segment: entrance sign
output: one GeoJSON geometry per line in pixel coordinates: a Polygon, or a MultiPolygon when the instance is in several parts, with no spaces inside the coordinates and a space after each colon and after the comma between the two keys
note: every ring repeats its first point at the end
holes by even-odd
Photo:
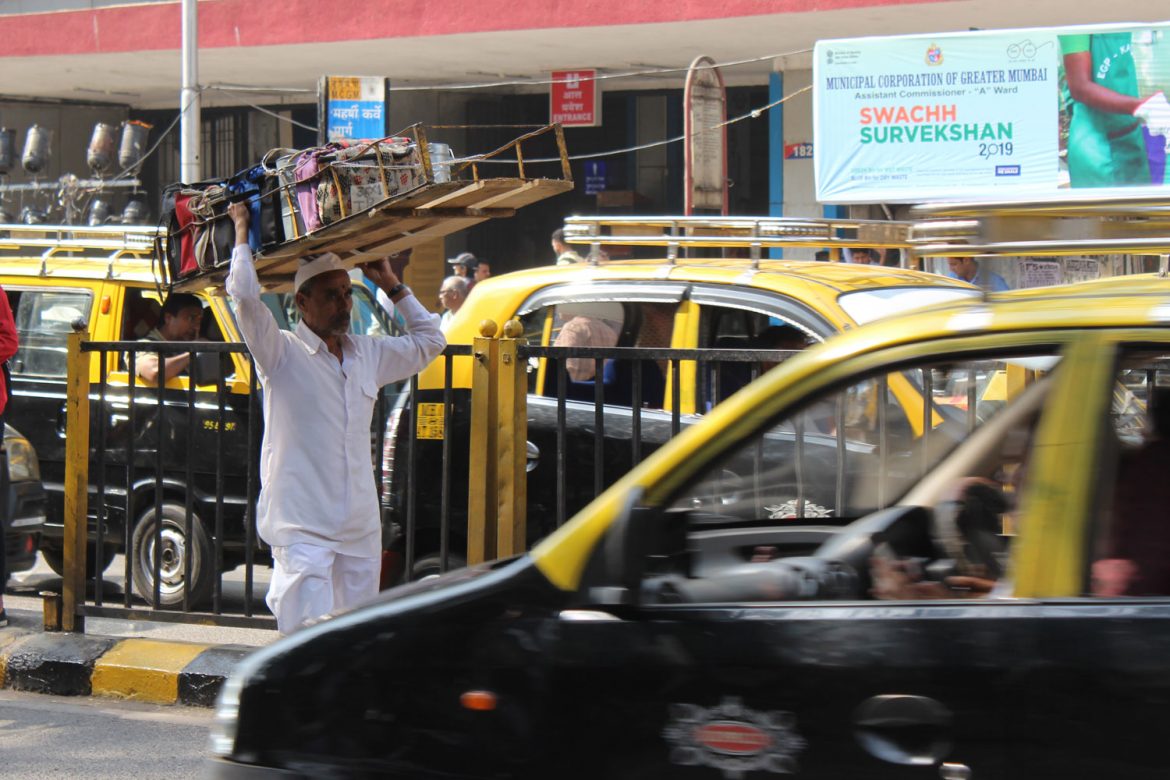
{"type": "Polygon", "coordinates": [[[550,96],[550,124],[560,124],[566,127],[572,126],[581,127],[597,126],[601,124],[600,93],[597,87],[596,70],[587,69],[570,71],[555,71],[551,73],[550,96]]]}
{"type": "Polygon", "coordinates": [[[380,139],[388,135],[388,102],[389,80],[381,77],[353,77],[327,76],[322,78],[319,87],[320,141],[331,142],[352,139],[380,139]]]}
{"type": "Polygon", "coordinates": [[[1170,92],[1170,23],[1138,26],[1100,25],[818,41],[814,53],[814,160],[817,200],[830,203],[918,202],[940,199],[1062,198],[1077,189],[1096,188],[1094,196],[1142,194],[1166,182],[1166,150],[1170,142],[1170,104],[1162,92],[1170,92]],[[1102,89],[1109,90],[1109,100],[1101,101],[1102,89]]]}
{"type": "Polygon", "coordinates": [[[712,58],[701,56],[692,61],[684,88],[684,121],[685,177],[684,205],[685,215],[691,215],[695,208],[728,214],[727,169],[727,134],[724,122],[726,118],[726,93],[723,79],[712,58]]]}

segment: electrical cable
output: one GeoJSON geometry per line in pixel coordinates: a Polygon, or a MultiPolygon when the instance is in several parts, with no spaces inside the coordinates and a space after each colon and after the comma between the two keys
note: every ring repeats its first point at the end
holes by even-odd
{"type": "MultiPolygon", "coordinates": [[[[111,177],[115,181],[125,178],[154,154],[180,121],[199,95],[207,91],[220,91],[242,99],[242,92],[286,92],[300,94],[315,93],[316,90],[265,88],[214,83],[197,87],[196,92],[136,163],[111,177]]],[[[510,86],[537,86],[565,83],[566,79],[539,79],[535,80],[518,80],[445,85],[390,87],[392,92],[483,89],[510,86]]],[[[619,149],[569,156],[570,161],[588,160],[636,152],[684,141],[685,134],[673,137],[619,149]]],[[[804,87],[779,99],[708,128],[699,129],[699,133],[717,130],[749,118],[758,118],[765,112],[801,94],[810,91],[812,87],[804,87]]],[[[596,75],[590,80],[599,81],[690,71],[688,67],[660,68],[596,75]]],[[[768,55],[726,62],[702,67],[725,68],[755,63],[810,51],[806,48],[785,53],[768,55]]],[[[319,127],[308,125],[256,104],[245,102],[244,106],[314,133],[319,131],[319,127]]],[[[475,162],[505,164],[509,161],[485,159],[479,154],[452,160],[452,163],[475,162]]],[[[558,158],[534,158],[524,161],[531,164],[561,162],[558,158]]]]}
{"type": "MultiPolygon", "coordinates": [[[[478,82],[459,84],[448,84],[397,86],[391,84],[389,92],[402,92],[485,89],[512,86],[540,86],[565,83],[574,79],[549,79],[516,79],[486,82],[478,82]]],[[[588,79],[575,79],[578,81],[601,81],[684,72],[691,70],[689,65],[671,68],[656,68],[595,75],[588,79]]],[[[756,63],[788,56],[808,53],[813,50],[807,48],[702,66],[706,68],[727,68],[756,63]]],[[[205,88],[227,91],[234,90],[298,94],[316,94],[318,90],[298,88],[259,88],[233,84],[212,83],[205,88]]]]}

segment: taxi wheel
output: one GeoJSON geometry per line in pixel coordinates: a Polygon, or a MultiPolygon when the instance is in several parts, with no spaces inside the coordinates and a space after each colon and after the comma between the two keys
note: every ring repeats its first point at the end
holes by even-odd
{"type": "Polygon", "coordinates": [[[155,508],[151,506],[140,518],[134,529],[132,565],[134,592],[148,604],[153,604],[156,548],[159,544],[159,607],[181,607],[188,590],[185,574],[189,558],[191,575],[189,606],[195,608],[209,597],[215,579],[214,548],[197,514],[192,516],[190,539],[185,532],[185,507],[174,503],[164,503],[161,508],[161,532],[156,540],[155,508]]]}
{"type": "MultiPolygon", "coordinates": [[[[411,570],[411,581],[417,581],[438,576],[442,573],[441,568],[441,554],[435,553],[421,558],[415,562],[411,570]]],[[[447,557],[448,565],[446,571],[452,571],[466,566],[465,558],[455,553],[449,553],[447,557]]]]}
{"type": "MultiPolygon", "coordinates": [[[[113,546],[104,545],[101,550],[101,557],[99,562],[94,545],[90,544],[88,549],[86,560],[86,579],[91,581],[99,571],[104,572],[118,552],[113,546]]],[[[65,570],[63,548],[54,546],[42,546],[40,551],[49,567],[59,576],[65,577],[65,570]]]]}

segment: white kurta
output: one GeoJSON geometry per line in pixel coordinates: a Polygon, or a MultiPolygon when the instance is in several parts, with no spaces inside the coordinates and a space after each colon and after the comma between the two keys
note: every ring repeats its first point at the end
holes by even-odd
{"type": "Polygon", "coordinates": [[[320,338],[300,322],[294,332],[282,331],[264,301],[248,246],[236,246],[226,287],[234,302],[240,330],[255,361],[263,391],[264,432],[261,455],[261,486],[257,515],[259,536],[273,548],[305,543],[321,546],[343,555],[372,558],[381,552],[381,532],[371,452],[370,430],[374,405],[381,386],[413,376],[431,362],[447,344],[438,327],[438,317],[427,312],[411,294],[397,303],[410,335],[398,337],[350,335],[343,339],[343,362],[337,361],[320,338]]]}

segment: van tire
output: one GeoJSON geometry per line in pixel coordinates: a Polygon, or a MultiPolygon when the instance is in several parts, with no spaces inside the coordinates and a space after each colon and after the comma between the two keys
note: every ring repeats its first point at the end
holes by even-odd
{"type": "MultiPolygon", "coordinates": [[[[65,577],[64,554],[63,547],[42,545],[40,551],[49,567],[59,576],[65,577]]],[[[92,580],[99,570],[95,554],[95,545],[91,543],[88,548],[86,560],[86,580],[92,580]]],[[[104,572],[108,567],[117,553],[117,549],[111,545],[103,545],[101,549],[102,555],[100,563],[100,571],[104,572]]]]}
{"type": "MultiPolygon", "coordinates": [[[[159,606],[165,608],[181,608],[188,588],[184,580],[185,557],[190,556],[191,577],[189,603],[192,609],[209,599],[216,576],[214,548],[198,515],[193,514],[190,540],[185,535],[185,507],[175,503],[163,503],[161,508],[162,526],[162,553],[159,599],[159,606]]],[[[133,585],[135,593],[149,605],[153,605],[154,591],[155,506],[150,506],[135,525],[132,542],[132,563],[133,585]]]]}

